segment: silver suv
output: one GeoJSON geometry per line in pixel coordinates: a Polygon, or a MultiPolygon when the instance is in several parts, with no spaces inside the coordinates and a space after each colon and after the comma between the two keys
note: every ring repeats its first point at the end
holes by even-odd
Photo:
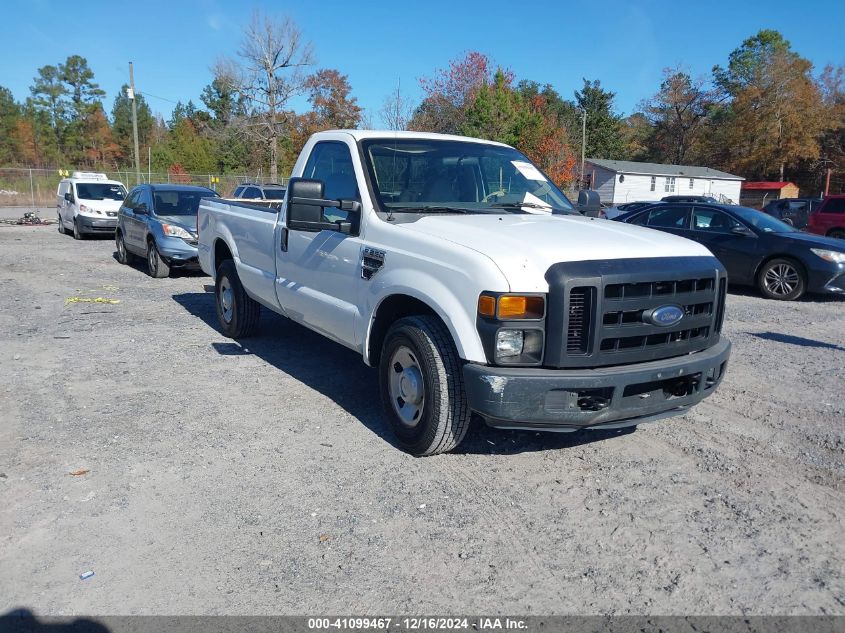
{"type": "Polygon", "coordinates": [[[236,188],[232,197],[238,199],[261,200],[281,200],[285,197],[286,188],[285,186],[273,183],[263,184],[243,183],[236,188]]]}

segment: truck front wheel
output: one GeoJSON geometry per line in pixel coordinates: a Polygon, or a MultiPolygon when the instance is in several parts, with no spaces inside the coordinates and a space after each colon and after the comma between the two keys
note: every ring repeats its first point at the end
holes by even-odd
{"type": "Polygon", "coordinates": [[[219,322],[224,335],[235,339],[249,336],[255,332],[259,323],[260,315],[260,304],[247,295],[241,283],[233,260],[227,259],[221,263],[217,270],[215,286],[216,292],[216,309],[219,322]]]}
{"type": "Polygon", "coordinates": [[[469,428],[470,415],[467,405],[460,360],[449,332],[439,320],[432,316],[422,315],[403,318],[395,322],[388,330],[380,358],[379,379],[383,407],[394,433],[403,449],[416,456],[428,456],[453,450],[461,441],[469,428]]]}

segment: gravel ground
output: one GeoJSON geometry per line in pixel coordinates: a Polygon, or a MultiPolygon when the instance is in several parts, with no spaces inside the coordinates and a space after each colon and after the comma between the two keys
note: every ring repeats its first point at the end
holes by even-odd
{"type": "Polygon", "coordinates": [[[157,281],[114,260],[112,240],[75,241],[51,228],[0,226],[0,570],[0,613],[23,607],[41,614],[519,613],[534,614],[845,614],[845,540],[841,535],[845,506],[845,300],[814,298],[789,305],[763,300],[752,293],[730,293],[726,329],[735,346],[728,376],[716,394],[683,417],[642,426],[635,431],[561,435],[495,431],[477,423],[457,453],[415,460],[393,446],[380,414],[375,376],[353,353],[266,311],[260,335],[242,346],[218,334],[208,278],[195,273],[157,281]],[[69,297],[118,299],[119,303],[66,303],[69,297]]]}

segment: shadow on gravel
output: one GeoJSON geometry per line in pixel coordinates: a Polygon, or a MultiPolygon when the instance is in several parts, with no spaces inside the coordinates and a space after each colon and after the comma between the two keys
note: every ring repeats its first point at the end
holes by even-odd
{"type": "Polygon", "coordinates": [[[0,616],[0,633],[109,633],[110,629],[100,623],[88,618],[62,618],[50,617],[39,620],[32,611],[25,609],[14,609],[0,616]]]}
{"type": "MultiPolygon", "coordinates": [[[[807,293],[799,299],[794,302],[798,304],[807,303],[830,303],[845,302],[845,295],[839,294],[827,294],[807,293]]],[[[733,295],[753,298],[775,302],[774,300],[765,299],[756,288],[745,286],[740,286],[730,285],[728,289],[729,296],[733,295]]]]}
{"type": "MultiPolygon", "coordinates": [[[[178,276],[181,277],[203,277],[208,276],[200,269],[181,268],[177,267],[171,269],[170,277],[178,276]]],[[[148,274],[146,260],[139,256],[134,256],[134,258],[128,265],[128,267],[144,274],[148,274]]],[[[112,258],[118,263],[120,263],[117,255],[117,251],[113,251],[112,258]]]]}
{"type": "MultiPolygon", "coordinates": [[[[264,309],[258,335],[240,342],[211,343],[212,348],[222,355],[254,355],[329,398],[355,417],[373,433],[394,447],[399,448],[383,417],[375,369],[363,365],[360,355],[286,318],[264,309]]],[[[634,432],[633,428],[565,433],[543,433],[499,430],[491,428],[476,416],[465,439],[453,453],[486,455],[493,454],[511,454],[562,449],[623,436],[634,432]]],[[[213,287],[208,286],[205,293],[185,293],[173,295],[174,301],[214,330],[218,329],[213,287]]]]}
{"type": "Polygon", "coordinates": [[[761,339],[804,347],[811,347],[836,350],[841,351],[845,351],[845,347],[812,339],[797,336],[771,332],[749,332],[750,335],[761,339]]]}

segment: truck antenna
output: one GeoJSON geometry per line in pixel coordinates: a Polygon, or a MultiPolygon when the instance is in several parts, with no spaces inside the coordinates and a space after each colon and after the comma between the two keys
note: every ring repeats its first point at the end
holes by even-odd
{"type": "MultiPolygon", "coordinates": [[[[401,76],[399,76],[397,82],[396,105],[396,110],[393,123],[394,131],[393,159],[392,172],[393,188],[395,189],[397,182],[396,163],[396,159],[398,136],[398,131],[400,112],[400,102],[401,80],[401,76]]],[[[390,206],[387,221],[393,221],[393,210],[390,206]]]]}

